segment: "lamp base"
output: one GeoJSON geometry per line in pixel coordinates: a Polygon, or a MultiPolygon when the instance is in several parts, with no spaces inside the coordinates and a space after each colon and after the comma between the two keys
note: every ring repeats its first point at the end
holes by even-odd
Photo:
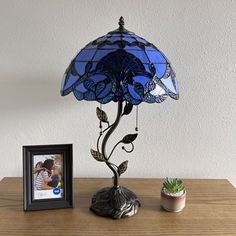
{"type": "Polygon", "coordinates": [[[140,202],[137,197],[133,192],[126,188],[121,186],[115,187],[116,186],[112,187],[107,187],[100,190],[93,196],[92,200],[92,204],[90,208],[90,210],[94,212],[95,214],[106,217],[110,217],[114,219],[118,219],[128,217],[135,215],[138,211],[139,207],[141,206],[140,202]]]}

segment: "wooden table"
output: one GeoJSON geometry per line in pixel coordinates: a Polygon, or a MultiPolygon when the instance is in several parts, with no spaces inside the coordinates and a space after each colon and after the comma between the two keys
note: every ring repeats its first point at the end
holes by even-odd
{"type": "Polygon", "coordinates": [[[205,235],[210,235],[215,236],[222,235],[226,236],[231,235],[236,235],[236,189],[226,180],[184,180],[187,190],[187,204],[185,209],[179,213],[171,213],[163,211],[160,207],[160,191],[162,180],[158,179],[122,179],[121,184],[134,191],[140,198],[142,205],[137,215],[126,219],[116,220],[95,216],[89,209],[91,198],[93,194],[102,187],[111,185],[111,179],[74,179],[74,209],[63,209],[32,212],[24,212],[22,208],[23,203],[22,190],[22,178],[4,178],[0,183],[0,235],[6,236],[15,235],[51,235],[56,236],[61,235],[65,236],[72,235],[83,235],[87,236],[94,235],[98,236],[127,235],[143,236],[150,235],[172,235],[176,236],[205,235]]]}

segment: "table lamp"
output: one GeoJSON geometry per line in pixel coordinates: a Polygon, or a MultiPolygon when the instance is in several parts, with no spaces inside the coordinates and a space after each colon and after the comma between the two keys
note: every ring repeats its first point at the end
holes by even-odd
{"type": "MultiPolygon", "coordinates": [[[[137,132],[124,136],[113,148],[108,154],[106,148],[107,141],[118,125],[122,117],[130,114],[134,106],[138,107],[141,102],[154,103],[160,103],[164,101],[168,95],[175,100],[179,99],[178,84],[175,78],[175,74],[168,60],[161,51],[151,43],[124,28],[124,19],[120,16],[119,23],[119,28],[87,44],[75,57],[70,64],[66,71],[62,82],[61,95],[64,96],[72,92],[78,101],[84,100],[91,101],[96,101],[101,104],[97,108],[96,113],[100,123],[100,132],[98,137],[96,150],[91,149],[91,154],[97,161],[105,163],[109,167],[113,174],[113,186],[104,188],[99,191],[93,196],[90,210],[99,215],[118,219],[131,216],[137,213],[140,206],[140,202],[135,193],[124,187],[119,185],[119,177],[127,170],[128,161],[125,161],[118,165],[112,163],[110,159],[112,154],[119,144],[123,144],[122,149],[128,153],[134,151],[134,145],[133,143],[137,136],[137,132]],[[114,101],[117,106],[117,112],[115,122],[110,124],[107,115],[101,105],[114,101]],[[129,150],[123,145],[132,145],[129,150]]],[[[138,114],[136,109],[136,119],[138,114]]]]}

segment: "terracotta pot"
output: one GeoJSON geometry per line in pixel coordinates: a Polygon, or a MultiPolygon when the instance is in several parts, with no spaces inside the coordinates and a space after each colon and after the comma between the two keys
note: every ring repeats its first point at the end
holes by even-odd
{"type": "Polygon", "coordinates": [[[166,210],[172,212],[179,212],[185,207],[186,197],[186,191],[180,196],[172,196],[165,193],[162,187],[161,194],[161,206],[166,210]]]}

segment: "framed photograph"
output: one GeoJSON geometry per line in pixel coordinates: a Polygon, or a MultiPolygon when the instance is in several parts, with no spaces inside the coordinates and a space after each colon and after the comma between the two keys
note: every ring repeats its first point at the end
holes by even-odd
{"type": "Polygon", "coordinates": [[[27,146],[23,146],[23,172],[24,206],[25,211],[62,208],[68,208],[73,207],[73,197],[72,180],[73,176],[72,171],[72,155],[73,149],[72,144],[63,144],[61,145],[47,145],[27,146]]]}

